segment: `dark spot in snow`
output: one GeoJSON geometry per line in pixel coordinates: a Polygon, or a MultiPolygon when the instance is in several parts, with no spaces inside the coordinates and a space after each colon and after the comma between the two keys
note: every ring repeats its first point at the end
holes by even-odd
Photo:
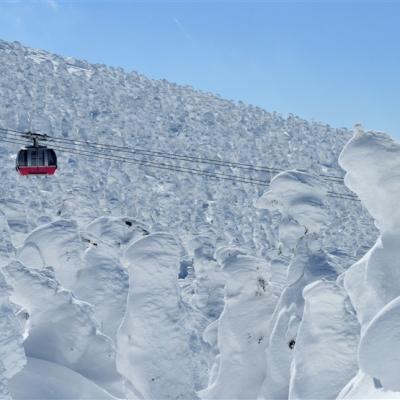
{"type": "Polygon", "coordinates": [[[293,338],[288,344],[289,348],[292,349],[295,347],[295,341],[293,338]]]}
{"type": "Polygon", "coordinates": [[[185,279],[188,275],[189,272],[188,271],[193,265],[193,260],[181,260],[180,265],[180,270],[178,275],[178,279],[185,279]]]}
{"type": "Polygon", "coordinates": [[[377,389],[383,388],[383,386],[379,379],[378,379],[374,377],[373,378],[374,387],[377,389]]]}
{"type": "Polygon", "coordinates": [[[94,242],[87,238],[82,238],[83,241],[91,244],[97,247],[99,245],[95,242],[94,242]]]}
{"type": "Polygon", "coordinates": [[[258,279],[258,283],[260,287],[261,287],[264,292],[265,292],[266,288],[266,282],[264,278],[260,277],[258,279]]]}
{"type": "Polygon", "coordinates": [[[262,336],[258,338],[258,344],[262,344],[261,343],[263,340],[263,336],[262,336]]]}
{"type": "Polygon", "coordinates": [[[132,226],[132,222],[130,221],[125,221],[125,224],[130,227],[132,226]]]}

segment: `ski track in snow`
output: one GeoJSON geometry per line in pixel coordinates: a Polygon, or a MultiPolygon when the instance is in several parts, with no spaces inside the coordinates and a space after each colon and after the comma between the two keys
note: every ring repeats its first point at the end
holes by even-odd
{"type": "MultiPolygon", "coordinates": [[[[400,276],[398,272],[400,219],[398,208],[400,145],[385,135],[357,129],[352,139],[350,131],[277,114],[167,82],[151,80],[138,74],[23,47],[18,43],[0,42],[0,88],[0,126],[21,130],[43,131],[53,136],[262,165],[288,170],[277,175],[242,170],[243,177],[272,180],[267,192],[255,186],[203,178],[59,152],[59,170],[54,177],[19,177],[14,170],[14,157],[19,146],[0,141],[0,270],[0,397],[6,399],[303,399],[400,398],[397,376],[400,360],[397,354],[400,276]],[[326,196],[329,190],[345,193],[345,186],[326,182],[319,174],[343,176],[337,160],[342,150],[339,162],[346,173],[345,184],[360,197],[362,204],[326,196]]],[[[195,165],[210,173],[228,172],[215,165],[195,165]]],[[[230,166],[228,173],[240,172],[230,166]]],[[[188,166],[183,160],[174,165],[188,166]]]]}

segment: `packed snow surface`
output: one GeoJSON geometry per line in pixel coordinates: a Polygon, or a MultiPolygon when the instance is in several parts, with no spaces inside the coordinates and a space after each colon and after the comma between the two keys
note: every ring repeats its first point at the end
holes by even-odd
{"type": "Polygon", "coordinates": [[[0,358],[0,397],[6,399],[261,399],[333,399],[400,398],[398,349],[400,278],[398,270],[400,230],[400,215],[398,210],[400,145],[382,133],[341,130],[293,116],[284,116],[164,81],[152,80],[138,74],[23,47],[18,43],[0,42],[0,128],[40,131],[65,140],[81,140],[276,168],[276,173],[200,162],[167,159],[135,154],[141,160],[202,169],[210,174],[223,173],[261,180],[268,186],[258,186],[80,155],[76,143],[71,152],[58,149],[59,169],[53,177],[20,177],[14,170],[15,153],[23,144],[20,138],[0,132],[0,358]],[[353,192],[361,202],[348,197],[353,192]]]}

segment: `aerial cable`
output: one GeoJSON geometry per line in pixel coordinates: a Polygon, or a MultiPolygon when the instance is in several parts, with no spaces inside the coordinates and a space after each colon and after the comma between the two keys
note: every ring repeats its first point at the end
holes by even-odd
{"type": "MultiPolygon", "coordinates": [[[[251,184],[266,187],[270,185],[264,181],[243,177],[236,175],[230,175],[204,171],[204,170],[178,166],[170,165],[172,164],[159,163],[151,161],[132,158],[128,158],[114,155],[108,156],[104,153],[100,153],[90,150],[78,150],[68,147],[57,145],[53,148],[61,152],[62,152],[104,159],[112,161],[128,163],[138,165],[142,165],[160,169],[168,170],[178,172],[183,172],[195,175],[199,175],[218,179],[222,179],[231,181],[251,184]]],[[[358,201],[360,200],[354,195],[329,191],[327,196],[358,201]]],[[[26,143],[22,140],[24,139],[10,138],[6,138],[9,140],[3,139],[4,142],[22,145],[26,143]]]]}
{"type": "MultiPolygon", "coordinates": [[[[172,153],[157,151],[152,151],[134,147],[133,148],[129,148],[112,145],[81,141],[77,142],[71,139],[67,140],[78,145],[86,146],[96,148],[105,148],[113,151],[118,152],[148,156],[148,157],[161,158],[191,162],[196,162],[202,164],[206,164],[224,167],[234,168],[257,172],[268,173],[278,173],[286,171],[286,169],[281,169],[242,163],[230,161],[226,161],[185,155],[180,155],[172,153]]],[[[318,175],[326,180],[339,183],[343,183],[343,178],[334,176],[324,175],[318,175]]],[[[50,137],[48,140],[51,142],[54,141],[65,141],[62,139],[55,139],[50,137]]]]}
{"type": "Polygon", "coordinates": [[[344,193],[329,191],[328,190],[328,195],[333,195],[335,196],[340,195],[341,197],[345,197],[351,199],[357,199],[358,201],[358,197],[355,195],[344,193]]]}
{"type": "Polygon", "coordinates": [[[327,192],[327,196],[334,198],[334,197],[337,198],[354,201],[360,202],[361,201],[357,196],[353,195],[348,195],[344,193],[341,193],[329,191],[327,192]]]}
{"type": "MultiPolygon", "coordinates": [[[[258,186],[267,187],[270,185],[266,182],[251,180],[253,179],[237,176],[225,176],[221,174],[208,172],[203,170],[195,170],[185,167],[174,166],[170,164],[164,164],[134,159],[125,158],[117,156],[109,156],[88,150],[89,151],[79,151],[66,147],[58,147],[52,146],[55,150],[69,154],[80,155],[113,161],[138,165],[142,165],[164,170],[167,170],[177,172],[181,172],[218,179],[255,185],[258,186]]],[[[355,196],[331,191],[327,193],[327,197],[337,198],[346,200],[361,201],[355,196]]],[[[3,139],[4,142],[21,145],[25,144],[22,139],[10,138],[6,139],[3,139]]]]}
{"type": "MultiPolygon", "coordinates": [[[[226,175],[199,170],[175,166],[168,164],[149,162],[145,160],[141,160],[118,157],[119,156],[110,156],[93,152],[85,151],[79,151],[64,147],[60,147],[52,146],[52,148],[60,152],[77,155],[80,155],[118,162],[120,162],[138,165],[142,165],[152,167],[159,169],[181,172],[213,178],[251,184],[259,186],[268,187],[268,182],[256,181],[243,177],[226,175]]],[[[15,139],[7,140],[3,139],[4,142],[20,145],[24,143],[15,139]]]]}
{"type": "MultiPolygon", "coordinates": [[[[107,155],[103,153],[102,155],[106,155],[108,157],[112,157],[116,161],[127,161],[140,163],[144,165],[155,166],[171,167],[178,168],[182,170],[186,170],[189,172],[194,172],[210,174],[216,175],[222,178],[227,178],[245,180],[250,183],[254,183],[264,185],[267,183],[261,180],[234,175],[227,174],[216,172],[211,172],[205,171],[201,169],[178,166],[174,166],[170,164],[161,163],[157,163],[153,161],[137,159],[135,158],[129,158],[113,155],[107,155]]],[[[77,149],[73,149],[70,147],[66,147],[56,144],[56,146],[52,146],[54,149],[62,151],[63,150],[67,150],[71,152],[82,151],[88,154],[91,154],[96,157],[99,153],[92,150],[83,149],[85,150],[77,149]]]]}
{"type": "MultiPolygon", "coordinates": [[[[87,147],[100,147],[128,153],[140,154],[155,157],[174,159],[185,161],[196,161],[196,162],[229,167],[239,168],[253,170],[261,172],[283,172],[280,169],[235,162],[231,161],[226,161],[199,157],[165,152],[148,150],[134,147],[125,147],[107,144],[97,143],[75,139],[63,138],[58,138],[47,135],[45,135],[47,141],[69,142],[78,145],[83,145],[87,147]]],[[[11,130],[3,128],[0,128],[1,130],[14,132],[22,135],[22,131],[11,130]]]]}
{"type": "MultiPolygon", "coordinates": [[[[227,161],[215,159],[199,157],[195,156],[183,155],[161,151],[155,151],[132,147],[126,147],[92,142],[75,139],[53,137],[49,135],[44,135],[47,141],[63,142],[67,142],[88,147],[94,147],[96,148],[101,147],[127,153],[133,153],[156,157],[172,159],[176,159],[184,161],[193,161],[206,164],[219,165],[217,166],[252,170],[259,172],[277,173],[286,171],[284,169],[243,163],[231,161],[227,161]]],[[[343,182],[343,178],[338,176],[323,174],[318,174],[318,176],[322,177],[326,180],[341,183],[343,182]]],[[[0,130],[12,132],[20,135],[26,132],[10,129],[0,128],[0,130]]]]}
{"type": "Polygon", "coordinates": [[[200,173],[203,174],[210,174],[218,176],[222,178],[245,180],[250,183],[254,183],[262,185],[266,185],[266,182],[258,179],[249,178],[237,175],[234,175],[216,172],[211,172],[200,169],[183,166],[161,163],[149,160],[144,160],[131,157],[124,157],[111,154],[109,155],[91,150],[83,149],[76,149],[69,147],[62,146],[57,143],[53,148],[60,151],[64,150],[70,152],[70,153],[91,155],[95,156],[101,155],[116,161],[136,163],[139,163],[143,165],[153,166],[157,166],[178,168],[183,171],[200,173]]]}
{"type": "Polygon", "coordinates": [[[268,187],[269,185],[267,182],[257,181],[234,175],[227,175],[209,172],[201,170],[175,166],[170,164],[150,162],[145,160],[132,159],[113,156],[108,156],[104,154],[94,153],[95,152],[78,151],[62,147],[52,146],[55,150],[66,153],[91,157],[118,162],[146,166],[165,170],[188,173],[191,174],[236,182],[246,183],[258,186],[268,187]]]}
{"type": "MultiPolygon", "coordinates": [[[[185,172],[193,174],[230,180],[233,180],[239,182],[253,184],[253,185],[268,186],[266,182],[249,178],[233,175],[229,175],[213,172],[209,172],[199,169],[195,169],[186,167],[176,166],[170,164],[158,163],[151,161],[134,159],[112,155],[110,156],[89,150],[80,150],[78,151],[69,147],[65,147],[57,145],[57,147],[52,146],[57,150],[70,153],[111,160],[111,161],[126,162],[133,164],[137,164],[155,167],[155,168],[171,170],[179,172],[185,172]]],[[[328,195],[332,194],[334,196],[340,196],[340,198],[344,198],[352,200],[358,200],[358,198],[354,195],[344,193],[328,192],[328,195]]],[[[14,140],[21,140],[14,142],[8,142],[10,143],[23,144],[22,139],[13,139],[14,140]]]]}

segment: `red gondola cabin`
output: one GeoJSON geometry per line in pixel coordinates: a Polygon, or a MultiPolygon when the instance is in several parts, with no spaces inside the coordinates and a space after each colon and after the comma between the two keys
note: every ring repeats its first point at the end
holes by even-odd
{"type": "Polygon", "coordinates": [[[55,151],[44,146],[29,146],[24,149],[21,149],[18,153],[16,160],[16,169],[19,173],[19,174],[24,176],[29,175],[53,175],[57,168],[57,157],[55,151]]]}

